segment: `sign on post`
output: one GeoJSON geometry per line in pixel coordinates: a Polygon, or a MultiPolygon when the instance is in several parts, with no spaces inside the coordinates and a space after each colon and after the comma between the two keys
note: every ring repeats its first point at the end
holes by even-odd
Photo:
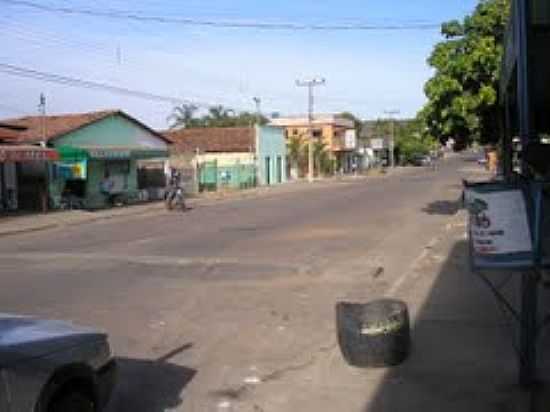
{"type": "Polygon", "coordinates": [[[471,262],[474,268],[484,269],[497,268],[518,268],[531,267],[535,264],[533,243],[530,219],[529,215],[530,211],[527,203],[524,189],[503,183],[492,183],[470,184],[466,186],[465,195],[465,205],[469,213],[469,234],[471,257],[471,262]]]}

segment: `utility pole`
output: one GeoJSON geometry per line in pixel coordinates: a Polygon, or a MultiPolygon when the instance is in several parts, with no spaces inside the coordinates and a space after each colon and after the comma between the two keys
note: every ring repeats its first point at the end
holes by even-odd
{"type": "Polygon", "coordinates": [[[253,100],[256,106],[256,122],[259,126],[260,123],[261,109],[261,98],[259,97],[253,97],[253,100]]]}
{"type": "Polygon", "coordinates": [[[297,80],[295,84],[299,87],[308,87],[308,181],[313,183],[314,176],[313,141],[313,120],[314,102],[314,98],[313,91],[314,87],[319,86],[325,85],[325,78],[313,78],[315,79],[303,80],[297,80]]]}
{"type": "Polygon", "coordinates": [[[42,138],[41,145],[44,146],[46,145],[46,98],[45,96],[42,92],[40,95],[38,109],[41,116],[41,136],[42,138]]]}
{"type": "MultiPolygon", "coordinates": [[[[44,162],[44,172],[45,180],[43,188],[41,188],[40,193],[40,198],[42,205],[42,212],[47,214],[48,208],[48,203],[50,191],[49,187],[50,175],[50,166],[48,162],[44,162]]],[[[41,116],[41,146],[46,147],[47,136],[46,125],[46,97],[42,92],[40,95],[38,109],[41,116]]]]}
{"type": "Polygon", "coordinates": [[[391,139],[389,143],[390,161],[390,167],[395,167],[395,120],[393,116],[396,115],[400,114],[400,111],[396,109],[391,109],[393,110],[387,110],[383,112],[389,117],[391,124],[391,139]]]}

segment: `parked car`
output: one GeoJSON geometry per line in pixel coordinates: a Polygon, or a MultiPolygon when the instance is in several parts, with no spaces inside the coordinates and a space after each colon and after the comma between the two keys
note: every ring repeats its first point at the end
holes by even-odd
{"type": "Polygon", "coordinates": [[[477,162],[478,164],[483,166],[487,165],[488,161],[487,163],[487,158],[485,157],[479,157],[477,160],[477,162]]]}
{"type": "Polygon", "coordinates": [[[102,410],[110,398],[116,379],[116,366],[106,334],[90,328],[76,326],[67,322],[47,320],[4,314],[0,314],[0,412],[98,412],[102,410]]]}
{"type": "Polygon", "coordinates": [[[412,158],[411,163],[414,166],[424,167],[431,166],[433,161],[431,157],[428,155],[417,155],[412,158]]]}

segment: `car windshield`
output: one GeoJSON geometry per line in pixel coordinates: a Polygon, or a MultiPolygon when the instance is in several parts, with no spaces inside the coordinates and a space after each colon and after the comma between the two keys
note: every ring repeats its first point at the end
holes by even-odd
{"type": "Polygon", "coordinates": [[[364,1],[138,0],[0,0],[0,84],[0,399],[0,411],[83,412],[246,411],[487,411],[523,403],[516,381],[532,391],[529,402],[543,405],[543,390],[533,384],[546,375],[544,322],[545,304],[536,295],[546,280],[546,207],[550,134],[548,77],[550,9],[543,0],[364,1]]]}

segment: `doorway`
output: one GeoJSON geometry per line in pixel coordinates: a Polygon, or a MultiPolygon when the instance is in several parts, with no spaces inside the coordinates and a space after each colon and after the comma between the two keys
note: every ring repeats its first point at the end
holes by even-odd
{"type": "Polygon", "coordinates": [[[268,155],[265,159],[265,183],[266,185],[270,185],[271,183],[271,159],[268,155]]]}

